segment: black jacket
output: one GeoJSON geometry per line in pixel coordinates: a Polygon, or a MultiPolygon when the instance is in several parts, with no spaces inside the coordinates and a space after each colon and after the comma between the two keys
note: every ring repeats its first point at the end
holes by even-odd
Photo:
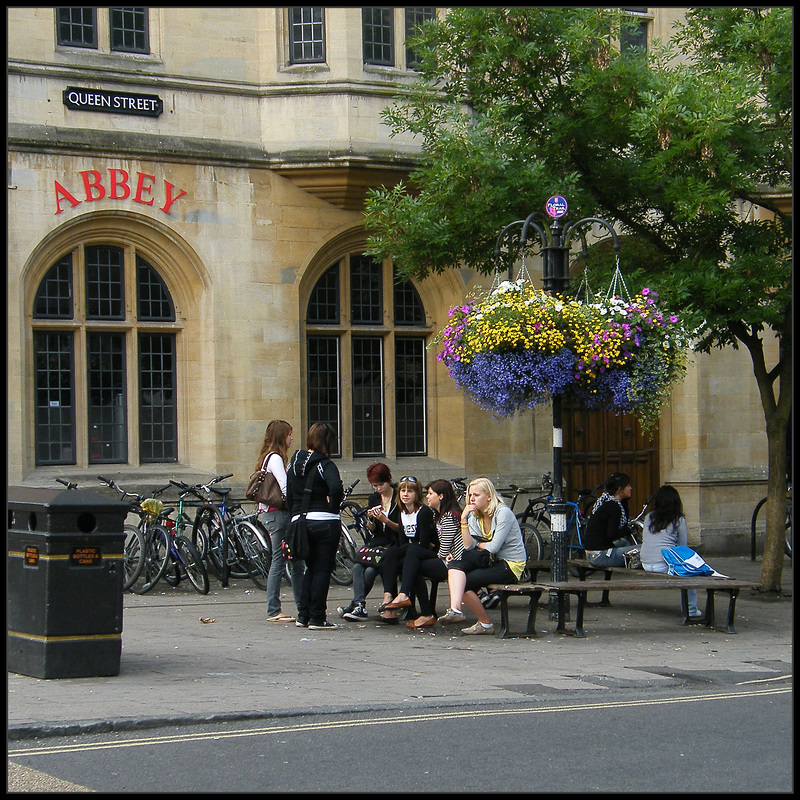
{"type": "Polygon", "coordinates": [[[292,517],[300,513],[309,471],[314,472],[311,495],[308,511],[326,512],[339,515],[344,493],[342,481],[336,463],[319,453],[306,450],[298,450],[293,455],[287,469],[287,509],[292,517]]]}
{"type": "MultiPolygon", "coordinates": [[[[389,546],[398,544],[398,532],[387,526],[380,521],[374,520],[374,530],[368,542],[369,546],[389,546]]],[[[400,522],[400,513],[397,490],[395,486],[387,517],[399,526],[400,522]]],[[[372,508],[381,505],[382,500],[379,492],[373,492],[368,499],[367,508],[372,508]]]]}
{"type": "Polygon", "coordinates": [[[398,536],[400,546],[413,543],[418,544],[425,549],[438,550],[438,534],[432,509],[424,504],[419,510],[417,517],[417,528],[414,538],[407,537],[403,529],[402,516],[400,520],[400,530],[398,536]]]}
{"type": "Polygon", "coordinates": [[[624,536],[627,531],[627,525],[622,525],[622,510],[617,502],[608,499],[589,517],[582,537],[585,550],[591,550],[595,551],[606,550],[614,546],[615,542],[624,536]]]}

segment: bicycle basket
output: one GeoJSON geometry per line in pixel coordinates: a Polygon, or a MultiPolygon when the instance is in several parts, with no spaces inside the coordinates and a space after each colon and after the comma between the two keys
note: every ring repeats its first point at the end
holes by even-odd
{"type": "Polygon", "coordinates": [[[147,514],[148,521],[152,522],[156,519],[163,509],[164,503],[160,500],[154,498],[150,498],[145,500],[141,503],[141,507],[147,514]]]}

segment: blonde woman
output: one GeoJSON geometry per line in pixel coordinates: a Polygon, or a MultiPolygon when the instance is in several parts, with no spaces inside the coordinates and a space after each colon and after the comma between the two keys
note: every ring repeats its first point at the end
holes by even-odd
{"type": "MultiPolygon", "coordinates": [[[[272,556],[267,583],[267,621],[272,622],[294,622],[296,618],[283,612],[281,606],[280,591],[286,563],[282,551],[282,540],[288,525],[289,515],[285,508],[267,507],[260,503],[258,509],[260,521],[269,533],[270,537],[272,556]]],[[[285,498],[287,489],[287,479],[286,466],[287,454],[293,440],[293,428],[286,420],[271,420],[267,426],[256,469],[264,469],[273,474],[285,498]]],[[[303,561],[291,561],[290,565],[293,591],[296,605],[299,598],[304,566],[303,561]]]]}
{"type": "Polygon", "coordinates": [[[487,477],[477,477],[467,487],[467,503],[461,515],[461,532],[464,548],[461,559],[449,559],[447,576],[450,595],[450,608],[437,622],[444,625],[461,623],[466,618],[461,610],[462,601],[476,616],[478,621],[473,625],[461,631],[468,635],[494,634],[494,627],[477,594],[477,590],[492,583],[517,583],[526,565],[526,554],[523,537],[516,517],[498,494],[493,483],[487,477]]]}

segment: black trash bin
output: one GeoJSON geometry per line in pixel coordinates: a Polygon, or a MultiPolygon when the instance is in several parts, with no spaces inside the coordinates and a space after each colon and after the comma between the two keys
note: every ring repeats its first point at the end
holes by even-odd
{"type": "Polygon", "coordinates": [[[124,504],[85,490],[57,490],[9,487],[7,503],[8,528],[7,539],[7,667],[10,672],[46,679],[119,675],[122,640],[124,522],[128,509],[124,504]]]}

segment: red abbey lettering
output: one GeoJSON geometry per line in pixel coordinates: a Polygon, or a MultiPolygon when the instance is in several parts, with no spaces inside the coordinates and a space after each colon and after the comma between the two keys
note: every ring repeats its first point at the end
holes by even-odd
{"type": "Polygon", "coordinates": [[[101,199],[105,196],[105,189],[102,184],[100,172],[92,170],[87,170],[80,173],[83,177],[87,203],[88,202],[101,199]],[[97,195],[93,194],[92,189],[97,189],[97,195]],[[94,177],[94,181],[90,181],[90,176],[94,177]]]}
{"type": "Polygon", "coordinates": [[[177,188],[172,184],[165,180],[165,185],[167,197],[164,206],[162,206],[160,210],[167,214],[171,213],[170,210],[172,204],[181,197],[187,193],[183,190],[179,190],[179,194],[172,198],[172,189],[177,188]]]}
{"type": "Polygon", "coordinates": [[[58,181],[54,181],[57,208],[56,215],[60,214],[63,210],[61,207],[62,200],[68,200],[73,207],[79,205],[81,201],[78,200],[63,187],[58,181]]]}
{"type": "MultiPolygon", "coordinates": [[[[137,172],[135,190],[130,173],[122,168],[109,168],[108,179],[105,185],[102,173],[96,170],[79,171],[83,184],[83,198],[79,199],[58,182],[54,181],[56,205],[56,216],[64,211],[63,204],[65,200],[74,208],[84,202],[91,202],[103,199],[114,200],[130,200],[144,205],[153,206],[156,200],[153,196],[157,181],[155,176],[145,173],[137,172]]],[[[158,209],[169,216],[173,204],[188,193],[164,179],[164,201],[158,209]]]]}
{"type": "Polygon", "coordinates": [[[145,187],[145,179],[149,179],[151,182],[155,182],[155,176],[142,173],[137,173],[138,179],[136,194],[133,201],[148,205],[152,205],[154,201],[152,198],[148,201],[142,200],[142,194],[146,192],[149,195],[152,191],[152,183],[145,187]]]}
{"type": "Polygon", "coordinates": [[[127,199],[130,195],[130,188],[128,184],[129,176],[127,171],[120,169],[109,169],[110,183],[111,183],[109,197],[111,199],[127,199]],[[117,187],[122,187],[124,193],[117,194],[117,187]],[[118,174],[122,176],[121,180],[117,178],[118,174]]]}

